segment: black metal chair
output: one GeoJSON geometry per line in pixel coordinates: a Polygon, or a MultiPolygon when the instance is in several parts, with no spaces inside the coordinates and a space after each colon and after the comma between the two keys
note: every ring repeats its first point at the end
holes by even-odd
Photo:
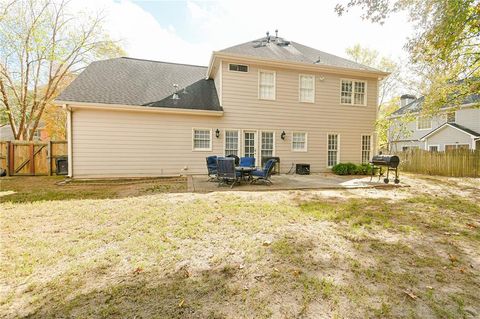
{"type": "Polygon", "coordinates": [[[225,185],[229,185],[229,183],[231,183],[230,188],[232,188],[236,184],[238,180],[237,175],[235,169],[235,159],[233,158],[221,158],[217,160],[217,177],[219,182],[218,186],[225,185]]]}
{"type": "Polygon", "coordinates": [[[233,154],[228,155],[225,157],[229,158],[234,158],[235,162],[235,166],[239,166],[240,160],[241,159],[237,156],[233,154]]]}

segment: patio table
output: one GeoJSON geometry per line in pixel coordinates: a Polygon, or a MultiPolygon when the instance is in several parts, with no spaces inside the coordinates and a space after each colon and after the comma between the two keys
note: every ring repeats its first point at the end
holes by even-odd
{"type": "Polygon", "coordinates": [[[238,172],[240,172],[240,178],[241,180],[245,180],[245,177],[250,175],[251,172],[256,170],[256,168],[254,167],[247,167],[239,166],[234,169],[238,172]]]}

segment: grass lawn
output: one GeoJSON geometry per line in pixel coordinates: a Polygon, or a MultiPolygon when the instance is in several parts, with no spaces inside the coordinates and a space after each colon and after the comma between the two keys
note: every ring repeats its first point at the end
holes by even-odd
{"type": "Polygon", "coordinates": [[[0,315],[7,318],[64,318],[68,317],[99,318],[478,318],[480,314],[480,183],[478,179],[427,178],[410,176],[406,179],[413,187],[394,189],[372,189],[317,191],[244,192],[147,194],[142,196],[94,196],[102,199],[29,200],[26,194],[22,197],[5,196],[0,210],[0,315]]]}
{"type": "Polygon", "coordinates": [[[15,176],[13,177],[4,177],[0,179],[0,195],[6,191],[6,195],[0,197],[0,203],[5,202],[28,202],[46,200],[85,199],[95,199],[118,198],[124,197],[158,193],[183,192],[187,191],[187,182],[185,177],[171,178],[131,179],[117,180],[83,180],[85,181],[73,180],[65,183],[65,177],[57,176],[40,177],[40,176],[28,177],[15,176]]]}

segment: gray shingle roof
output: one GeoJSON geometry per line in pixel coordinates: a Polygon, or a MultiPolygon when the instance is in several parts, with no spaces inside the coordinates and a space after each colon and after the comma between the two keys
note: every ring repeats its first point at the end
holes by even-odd
{"type": "MultiPolygon", "coordinates": [[[[421,97],[417,99],[402,107],[396,111],[391,114],[391,116],[399,116],[404,115],[410,113],[416,113],[421,111],[423,106],[424,98],[425,97],[421,97]]],[[[463,100],[462,104],[480,103],[480,94],[473,94],[468,96],[463,100]]],[[[449,107],[451,106],[446,105],[441,108],[444,109],[449,107]]]]}
{"type": "Polygon", "coordinates": [[[189,109],[214,110],[222,110],[219,104],[218,98],[213,80],[205,80],[207,67],[127,58],[116,58],[102,61],[92,62],[56,99],[62,101],[97,103],[160,107],[177,107],[189,109]],[[178,84],[181,92],[183,88],[191,86],[190,93],[183,96],[174,104],[169,99],[175,91],[173,84],[178,84]]]}
{"type": "Polygon", "coordinates": [[[328,53],[316,49],[291,41],[287,41],[280,37],[272,37],[268,43],[266,37],[227,48],[220,51],[222,53],[228,53],[255,57],[289,61],[337,67],[366,71],[381,72],[381,71],[328,53]]]}

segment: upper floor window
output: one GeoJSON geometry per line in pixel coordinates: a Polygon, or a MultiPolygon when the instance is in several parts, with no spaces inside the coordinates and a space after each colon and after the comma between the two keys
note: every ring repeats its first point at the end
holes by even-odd
{"type": "Polygon", "coordinates": [[[248,67],[247,65],[233,64],[229,64],[229,69],[230,71],[243,72],[248,72],[248,67]]]}
{"type": "Polygon", "coordinates": [[[417,118],[417,128],[418,130],[422,130],[431,129],[432,127],[432,121],[430,117],[423,116],[417,118]]]}
{"type": "Polygon", "coordinates": [[[259,71],[259,99],[275,100],[275,72],[269,71],[259,71]]]}
{"type": "Polygon", "coordinates": [[[360,105],[366,105],[366,82],[364,81],[345,80],[341,80],[341,104],[360,105]]]}
{"type": "Polygon", "coordinates": [[[212,132],[211,129],[194,129],[193,132],[193,149],[196,151],[209,151],[212,149],[211,144],[211,136],[212,132]]]}
{"type": "Polygon", "coordinates": [[[300,102],[308,102],[312,103],[314,102],[315,90],[315,76],[311,75],[300,75],[299,78],[299,98],[300,102]]]}
{"type": "Polygon", "coordinates": [[[307,134],[304,132],[293,132],[292,135],[292,151],[307,151],[307,134]]]}
{"type": "Polygon", "coordinates": [[[449,123],[455,123],[456,121],[456,115],[455,111],[451,112],[446,113],[446,122],[449,123]]]}

